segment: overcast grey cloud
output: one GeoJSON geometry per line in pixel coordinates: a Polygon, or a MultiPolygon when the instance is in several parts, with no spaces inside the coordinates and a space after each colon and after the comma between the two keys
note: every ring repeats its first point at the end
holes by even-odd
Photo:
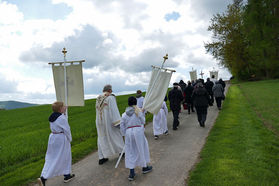
{"type": "MultiPolygon", "coordinates": [[[[182,79],[186,81],[189,79],[189,72],[191,68],[208,71],[212,67],[218,68],[214,59],[209,55],[205,55],[204,43],[210,41],[210,33],[206,30],[213,15],[224,11],[231,0],[166,0],[159,2],[144,0],[125,0],[121,1],[109,0],[98,1],[94,0],[58,0],[66,9],[64,14],[49,20],[41,20],[41,17],[25,20],[24,16],[29,12],[22,12],[14,6],[9,7],[7,3],[2,10],[0,1],[0,11],[7,10],[8,19],[0,20],[1,42],[0,47],[0,55],[4,56],[5,66],[11,73],[17,72],[19,77],[11,82],[13,75],[7,74],[9,80],[0,83],[6,89],[0,88],[2,95],[12,94],[16,97],[43,102],[44,98],[48,100],[54,100],[55,95],[52,77],[51,68],[46,64],[50,62],[63,61],[63,55],[61,51],[63,47],[67,48],[67,60],[87,60],[83,63],[85,95],[92,95],[99,94],[105,84],[109,83],[113,85],[114,92],[133,91],[139,89],[146,90],[151,72],[151,65],[161,66],[164,54],[168,53],[169,58],[164,66],[178,71],[173,75],[171,82],[182,79]],[[1,21],[7,22],[6,27],[1,21]],[[13,32],[18,33],[17,35],[10,34],[13,32]],[[41,86],[36,86],[37,82],[41,86]],[[32,73],[27,72],[31,69],[32,73]]],[[[229,73],[221,71],[220,74],[228,77],[229,73]]],[[[48,8],[55,8],[50,3],[48,8]]],[[[44,14],[43,18],[52,17],[44,14]]],[[[11,2],[16,4],[17,0],[11,2]]],[[[0,68],[4,67],[2,62],[0,68]]]]}
{"type": "MultiPolygon", "coordinates": [[[[7,80],[3,78],[2,78],[0,82],[0,94],[7,93],[11,93],[16,92],[16,88],[17,84],[16,82],[7,80]]],[[[0,76],[3,77],[3,74],[0,73],[0,76]]]]}
{"type": "Polygon", "coordinates": [[[202,19],[209,20],[215,14],[224,12],[226,9],[228,4],[232,3],[232,0],[191,0],[191,3],[192,7],[195,11],[198,16],[199,14],[199,18],[202,19]]]}
{"type": "MultiPolygon", "coordinates": [[[[77,31],[76,35],[65,39],[65,42],[58,43],[54,43],[50,48],[43,48],[42,46],[38,46],[34,47],[30,50],[23,53],[20,58],[24,62],[44,62],[44,63],[56,61],[62,57],[61,49],[66,45],[68,50],[67,59],[72,60],[77,60],[84,59],[87,61],[83,65],[84,68],[89,68],[98,66],[103,70],[109,70],[118,67],[128,72],[136,72],[149,71],[151,70],[150,66],[155,65],[160,66],[162,62],[162,56],[164,56],[166,51],[173,56],[177,55],[180,51],[172,46],[182,46],[183,44],[179,42],[179,38],[174,37],[176,36],[167,35],[163,33],[159,34],[154,34],[145,38],[151,40],[160,42],[162,46],[145,50],[139,55],[128,59],[120,56],[113,56],[114,50],[118,47],[116,43],[118,43],[117,39],[113,35],[113,33],[108,34],[106,37],[102,36],[100,32],[99,32],[91,26],[87,26],[81,31],[77,31]],[[111,43],[105,45],[104,43],[107,39],[111,40],[111,43]]],[[[175,68],[177,65],[177,63],[173,61],[169,61],[167,65],[175,68]]]]}

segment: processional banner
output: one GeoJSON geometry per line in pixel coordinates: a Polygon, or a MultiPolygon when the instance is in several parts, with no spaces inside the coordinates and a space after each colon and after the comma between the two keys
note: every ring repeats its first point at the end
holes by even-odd
{"type": "Polygon", "coordinates": [[[154,68],[153,68],[151,77],[147,91],[145,97],[143,105],[143,108],[153,114],[157,114],[159,111],[165,98],[166,94],[170,81],[172,75],[172,71],[167,71],[166,69],[154,68]]]}
{"type": "Polygon", "coordinates": [[[218,80],[218,71],[210,71],[210,78],[217,80],[218,80]],[[211,77],[214,75],[214,78],[211,77]]]}
{"type": "Polygon", "coordinates": [[[197,79],[197,72],[198,71],[194,70],[189,72],[190,74],[191,81],[196,81],[197,79]]]}
{"type": "MultiPolygon", "coordinates": [[[[78,64],[73,64],[66,66],[67,92],[67,100],[68,106],[84,106],[84,90],[83,81],[82,68],[82,64],[80,63],[78,64]]],[[[61,101],[65,103],[65,91],[64,70],[64,66],[62,65],[52,65],[53,74],[57,101],[61,101]]]]}

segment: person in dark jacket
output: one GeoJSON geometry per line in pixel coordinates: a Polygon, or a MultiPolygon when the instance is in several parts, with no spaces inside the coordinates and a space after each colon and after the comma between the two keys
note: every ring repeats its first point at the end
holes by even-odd
{"type": "Polygon", "coordinates": [[[211,80],[210,82],[210,78],[207,78],[207,82],[205,83],[205,87],[210,97],[210,105],[213,105],[214,101],[214,98],[212,89],[214,85],[214,84],[211,80]]]}
{"type": "Polygon", "coordinates": [[[180,80],[179,85],[181,87],[182,93],[184,91],[186,87],[186,83],[182,80],[180,80]]]}
{"type": "Polygon", "coordinates": [[[224,95],[224,89],[221,83],[219,82],[221,81],[217,81],[213,87],[212,89],[217,105],[218,109],[221,110],[222,100],[223,100],[225,96],[224,95]]]}
{"type": "Polygon", "coordinates": [[[179,84],[178,83],[174,83],[173,86],[173,88],[170,92],[169,90],[168,96],[170,103],[170,108],[172,111],[174,120],[173,121],[173,130],[177,130],[177,128],[179,125],[179,119],[178,121],[179,112],[181,109],[181,103],[183,100],[183,96],[181,91],[179,90],[178,89],[179,84]]]}
{"type": "Polygon", "coordinates": [[[222,86],[224,90],[226,86],[226,84],[222,79],[221,77],[219,80],[219,82],[222,86]]]}
{"type": "Polygon", "coordinates": [[[207,111],[210,100],[210,99],[209,95],[207,91],[204,87],[202,83],[201,82],[197,84],[195,90],[194,88],[193,94],[192,96],[193,100],[196,110],[199,123],[201,127],[205,127],[205,123],[207,115],[207,111]]]}
{"type": "Polygon", "coordinates": [[[189,81],[188,80],[188,84],[184,91],[185,95],[185,101],[187,105],[188,110],[188,114],[190,114],[190,110],[192,110],[192,112],[194,112],[194,108],[193,104],[192,95],[194,88],[192,85],[193,84],[189,81]]]}

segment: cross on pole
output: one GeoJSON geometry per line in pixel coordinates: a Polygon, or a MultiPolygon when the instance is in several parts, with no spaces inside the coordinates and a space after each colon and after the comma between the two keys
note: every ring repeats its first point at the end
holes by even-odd
{"type": "Polygon", "coordinates": [[[204,73],[203,73],[201,69],[201,73],[198,75],[201,75],[202,80],[203,78],[204,73]]]}
{"type": "Polygon", "coordinates": [[[163,68],[165,62],[168,58],[168,54],[167,54],[163,57],[164,59],[164,60],[162,64],[161,68],[163,68]]]}

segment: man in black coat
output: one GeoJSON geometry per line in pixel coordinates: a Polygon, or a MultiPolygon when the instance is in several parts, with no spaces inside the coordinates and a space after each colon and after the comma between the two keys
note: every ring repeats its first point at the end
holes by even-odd
{"type": "Polygon", "coordinates": [[[210,82],[210,78],[207,78],[207,82],[205,83],[205,87],[210,97],[210,105],[213,105],[214,101],[214,98],[212,89],[214,85],[214,84],[211,80],[210,82]]]}
{"type": "Polygon", "coordinates": [[[185,101],[187,104],[188,114],[190,114],[190,110],[192,110],[193,113],[194,111],[194,107],[193,109],[194,105],[193,107],[192,95],[194,88],[191,83],[192,82],[188,81],[188,84],[184,91],[185,95],[185,101]]]}
{"type": "Polygon", "coordinates": [[[178,89],[179,84],[177,83],[173,83],[173,89],[169,91],[168,96],[170,103],[170,108],[172,111],[174,120],[173,121],[173,130],[177,130],[177,128],[179,125],[179,120],[178,120],[180,109],[181,111],[181,103],[183,100],[183,96],[181,91],[179,90],[178,89]]]}
{"type": "Polygon", "coordinates": [[[192,97],[193,99],[197,114],[199,123],[201,127],[205,127],[205,123],[207,115],[207,111],[210,100],[209,95],[207,91],[204,87],[202,83],[198,83],[196,86],[196,88],[194,89],[192,97]]]}

